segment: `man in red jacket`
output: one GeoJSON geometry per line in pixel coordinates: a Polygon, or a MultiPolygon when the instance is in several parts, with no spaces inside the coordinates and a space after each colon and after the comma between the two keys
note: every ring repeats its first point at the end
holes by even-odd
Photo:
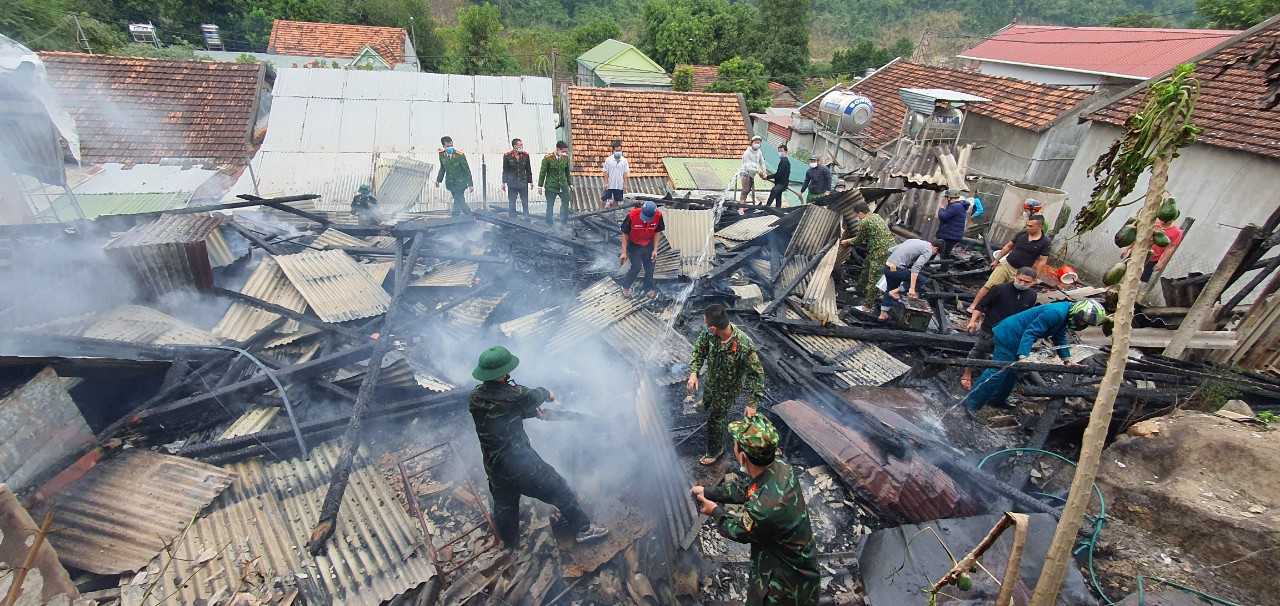
{"type": "Polygon", "coordinates": [[[621,284],[623,296],[630,299],[633,295],[630,289],[642,267],[645,271],[643,289],[651,299],[656,298],[653,282],[654,264],[656,260],[659,239],[665,227],[661,213],[654,202],[648,200],[642,207],[631,210],[623,219],[621,225],[622,250],[619,261],[625,265],[630,258],[631,266],[621,284]]]}

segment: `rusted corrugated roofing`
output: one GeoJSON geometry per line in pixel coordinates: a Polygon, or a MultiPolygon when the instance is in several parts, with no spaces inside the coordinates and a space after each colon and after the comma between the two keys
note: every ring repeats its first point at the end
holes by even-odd
{"type": "Polygon", "coordinates": [[[328,251],[308,251],[290,255],[279,255],[274,257],[287,277],[320,318],[328,322],[341,322],[368,317],[385,313],[391,300],[390,295],[363,270],[352,258],[342,251],[332,250],[328,251]]]}
{"type": "Polygon", "coordinates": [[[0,484],[6,484],[15,490],[22,490],[35,477],[79,450],[80,446],[92,439],[93,434],[58,375],[50,368],[45,368],[30,380],[0,400],[0,484]]]}
{"type": "Polygon", "coordinates": [[[200,462],[139,449],[129,449],[97,466],[48,500],[40,509],[52,507],[55,512],[54,526],[59,530],[49,536],[62,561],[70,566],[98,574],[109,575],[139,570],[146,565],[172,541],[181,535],[199,511],[230,485],[236,474],[200,462]]]}
{"type": "Polygon", "coordinates": [[[315,447],[307,460],[295,459],[269,464],[258,459],[230,465],[225,469],[238,476],[231,488],[218,498],[173,546],[172,553],[161,553],[148,568],[157,571],[136,583],[122,584],[122,606],[149,606],[191,604],[236,591],[252,592],[258,588],[242,579],[267,579],[261,591],[277,591],[277,581],[286,590],[297,587],[306,604],[343,604],[347,606],[377,606],[431,579],[434,573],[419,532],[378,470],[369,463],[367,450],[360,447],[338,518],[336,532],[325,553],[313,558],[304,550],[341,450],[337,441],[315,447]]]}
{"type": "Polygon", "coordinates": [[[165,215],[132,228],[106,244],[103,249],[109,257],[128,269],[140,290],[154,296],[192,288],[208,289],[213,286],[212,268],[205,239],[221,225],[221,219],[207,215],[186,214],[182,215],[165,215]]]}
{"type": "Polygon", "coordinates": [[[478,263],[461,261],[448,261],[436,265],[425,272],[423,276],[409,283],[409,286],[434,287],[446,287],[467,286],[473,284],[478,268],[478,263]]]}
{"type": "MultiPolygon", "coordinates": [[[[301,313],[306,309],[307,303],[300,292],[290,283],[275,259],[267,257],[257,266],[241,290],[243,294],[301,313]]],[[[233,302],[224,316],[212,330],[213,333],[234,341],[242,342],[257,334],[277,319],[279,315],[239,302],[233,302]]],[[[280,330],[286,333],[297,331],[297,322],[290,320],[280,330]]]]}

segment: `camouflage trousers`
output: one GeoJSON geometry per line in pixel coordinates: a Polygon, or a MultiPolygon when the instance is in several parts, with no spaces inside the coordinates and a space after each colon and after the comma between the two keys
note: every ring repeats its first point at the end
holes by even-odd
{"type": "Polygon", "coordinates": [[[515,546],[519,538],[519,508],[521,495],[525,495],[555,506],[560,512],[565,522],[576,532],[584,530],[589,526],[589,520],[567,482],[552,466],[535,454],[530,457],[513,457],[511,461],[491,466],[489,473],[489,485],[493,506],[492,518],[499,537],[506,546],[515,546]]]}
{"type": "Polygon", "coordinates": [[[748,593],[745,606],[817,606],[820,593],[820,585],[816,580],[796,586],[792,583],[770,580],[771,575],[760,575],[752,574],[748,581],[748,593]]]}
{"type": "Polygon", "coordinates": [[[724,453],[729,413],[737,399],[737,393],[717,393],[709,391],[704,393],[703,406],[707,413],[708,417],[706,428],[706,444],[705,457],[717,458],[724,453]]]}
{"type": "Polygon", "coordinates": [[[884,268],[887,262],[888,254],[887,250],[876,255],[876,251],[870,251],[862,266],[858,286],[864,306],[873,310],[877,308],[881,295],[876,285],[883,273],[884,268]]]}

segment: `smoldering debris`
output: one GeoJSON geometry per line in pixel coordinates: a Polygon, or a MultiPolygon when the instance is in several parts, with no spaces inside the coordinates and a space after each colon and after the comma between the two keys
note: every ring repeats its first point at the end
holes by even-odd
{"type": "MultiPolygon", "coordinates": [[[[826,595],[848,601],[862,591],[855,554],[866,535],[893,523],[990,512],[1007,501],[1038,512],[1054,509],[1022,492],[1018,468],[998,478],[971,465],[947,438],[958,422],[935,387],[908,390],[974,341],[954,328],[947,307],[964,298],[970,263],[942,269],[937,288],[922,295],[935,306],[933,333],[881,325],[849,312],[845,258],[859,253],[835,246],[860,195],[856,190],[820,205],[768,210],[709,200],[663,201],[671,245],[659,251],[658,296],[625,298],[614,279],[621,275],[614,220],[627,205],[552,228],[536,218],[481,210],[462,220],[415,214],[377,226],[352,226],[348,216],[305,209],[306,195],[65,226],[8,226],[0,230],[13,260],[0,269],[10,284],[31,285],[28,293],[8,293],[0,362],[15,373],[54,367],[92,423],[93,439],[39,469],[22,496],[32,506],[94,478],[84,471],[129,449],[153,449],[221,467],[239,476],[175,542],[190,554],[149,547],[142,570],[84,581],[95,588],[118,586],[124,604],[161,604],[175,567],[194,574],[181,588],[183,597],[215,605],[246,598],[261,603],[375,603],[398,598],[424,604],[465,604],[484,598],[512,603],[663,604],[743,599],[749,548],[726,540],[694,510],[688,487],[718,482],[735,471],[727,457],[711,467],[695,463],[707,430],[701,413],[687,414],[683,385],[705,304],[724,303],[760,349],[767,377],[764,410],[783,430],[782,459],[796,466],[818,540],[826,595]],[[509,551],[494,545],[489,495],[467,402],[476,358],[490,345],[504,345],[522,360],[511,379],[555,392],[548,421],[525,424],[533,447],[568,480],[592,520],[611,529],[607,540],[578,546],[552,507],[525,500],[519,548],[509,551]],[[230,233],[243,236],[243,250],[217,240],[230,233]],[[252,562],[252,571],[236,576],[235,562],[252,562]]],[[[1048,420],[1035,420],[1034,445],[1078,412],[1058,406],[1048,420]]],[[[1187,378],[1172,372],[1128,393],[1132,402],[1187,378]]],[[[124,501],[105,518],[126,521],[135,513],[124,501]]]]}

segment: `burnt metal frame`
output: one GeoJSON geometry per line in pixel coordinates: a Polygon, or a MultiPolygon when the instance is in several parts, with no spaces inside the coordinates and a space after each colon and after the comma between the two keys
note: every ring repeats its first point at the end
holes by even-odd
{"type": "Polygon", "coordinates": [[[498,546],[497,532],[488,509],[484,505],[484,499],[464,468],[459,466],[468,490],[475,500],[475,507],[482,513],[483,520],[459,532],[456,537],[440,546],[438,550],[433,542],[432,532],[418,501],[418,495],[414,492],[411,480],[451,462],[459,462],[461,458],[453,442],[448,441],[397,460],[397,467],[404,486],[405,498],[412,512],[418,519],[424,535],[424,541],[440,581],[441,589],[448,586],[450,575],[498,546]],[[441,550],[455,544],[485,526],[489,528],[489,542],[484,544],[465,560],[452,566],[452,558],[441,558],[441,550]],[[413,473],[409,472],[405,465],[409,462],[447,448],[448,452],[441,460],[413,473]]]}

